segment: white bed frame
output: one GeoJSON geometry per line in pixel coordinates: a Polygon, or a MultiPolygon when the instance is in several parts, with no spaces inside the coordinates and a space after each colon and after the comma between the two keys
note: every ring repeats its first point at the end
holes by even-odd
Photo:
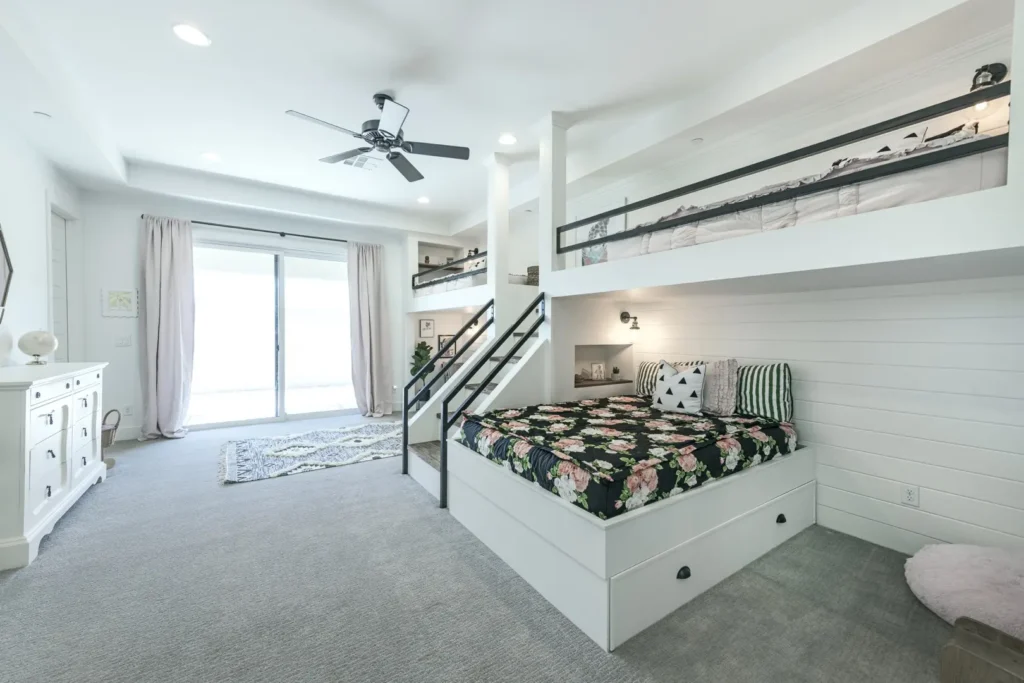
{"type": "Polygon", "coordinates": [[[450,439],[448,443],[449,465],[449,505],[452,515],[602,648],[609,652],[738,570],[815,522],[815,459],[809,447],[683,494],[604,521],[586,512],[450,439]]]}

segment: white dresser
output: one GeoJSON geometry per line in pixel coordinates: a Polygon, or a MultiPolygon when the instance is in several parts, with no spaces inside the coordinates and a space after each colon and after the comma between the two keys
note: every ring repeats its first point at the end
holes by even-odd
{"type": "Polygon", "coordinates": [[[102,385],[104,363],[54,363],[42,366],[0,367],[0,570],[26,566],[35,559],[41,538],[50,532],[61,517],[90,486],[106,479],[106,468],[101,459],[102,385]]]}

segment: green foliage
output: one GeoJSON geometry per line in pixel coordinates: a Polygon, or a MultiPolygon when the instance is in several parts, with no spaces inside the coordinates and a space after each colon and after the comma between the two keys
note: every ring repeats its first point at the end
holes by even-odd
{"type": "MultiPolygon", "coordinates": [[[[432,356],[433,347],[428,344],[424,341],[420,341],[415,348],[412,357],[412,361],[411,374],[414,375],[419,372],[422,368],[428,364],[432,356]]],[[[430,366],[428,373],[434,371],[434,367],[430,366]]]]}
{"type": "Polygon", "coordinates": [[[612,370],[612,373],[615,374],[619,374],[620,370],[619,367],[615,366],[614,366],[612,370]]]}

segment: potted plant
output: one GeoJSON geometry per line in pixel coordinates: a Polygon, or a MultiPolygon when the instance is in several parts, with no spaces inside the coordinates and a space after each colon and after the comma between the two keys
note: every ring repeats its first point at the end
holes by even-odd
{"type": "MultiPolygon", "coordinates": [[[[424,341],[420,341],[416,346],[412,355],[411,375],[415,375],[423,368],[427,366],[432,356],[432,346],[428,344],[424,341]]],[[[421,406],[424,400],[431,398],[429,389],[421,400],[421,406]]],[[[434,366],[430,365],[427,371],[428,375],[434,371],[434,366]]]]}
{"type": "Polygon", "coordinates": [[[613,366],[612,371],[612,379],[615,380],[619,380],[620,378],[620,371],[619,367],[615,366],[613,366]]]}

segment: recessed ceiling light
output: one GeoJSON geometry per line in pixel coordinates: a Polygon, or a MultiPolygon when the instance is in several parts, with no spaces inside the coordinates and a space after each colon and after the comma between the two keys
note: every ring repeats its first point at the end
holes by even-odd
{"type": "Polygon", "coordinates": [[[509,133],[502,133],[499,137],[498,142],[502,145],[515,145],[517,142],[517,138],[513,134],[509,133]]]}
{"type": "Polygon", "coordinates": [[[428,204],[431,202],[430,201],[429,197],[423,196],[422,196],[417,199],[418,203],[423,204],[428,204]]]}
{"type": "Polygon", "coordinates": [[[206,47],[212,44],[211,39],[198,29],[188,24],[179,24],[173,27],[174,33],[182,40],[194,46],[206,47]]]}
{"type": "Polygon", "coordinates": [[[42,111],[33,111],[33,114],[40,117],[45,119],[49,119],[53,117],[49,113],[42,111]]]}
{"type": "Polygon", "coordinates": [[[207,152],[202,154],[201,153],[201,158],[206,161],[215,163],[221,161],[221,158],[219,154],[212,152],[207,152]]]}

